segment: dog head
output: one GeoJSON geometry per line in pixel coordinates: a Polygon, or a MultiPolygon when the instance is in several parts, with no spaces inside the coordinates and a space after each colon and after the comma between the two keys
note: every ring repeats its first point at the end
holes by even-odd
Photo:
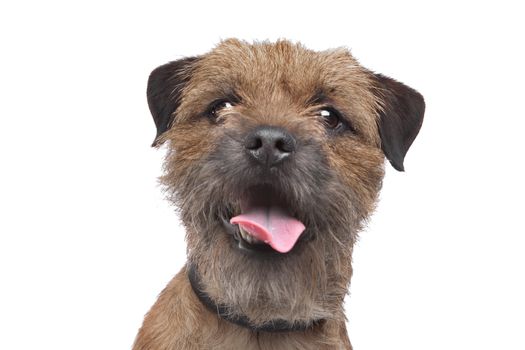
{"type": "Polygon", "coordinates": [[[356,235],[374,208],[384,173],[384,158],[388,159],[395,169],[402,171],[404,158],[423,121],[424,101],[418,92],[394,80],[365,69],[344,49],[315,52],[287,41],[250,44],[236,40],[226,40],[206,54],[169,63],[154,70],[148,81],[148,103],[158,131],[153,145],[167,144],[168,148],[162,182],[180,210],[182,220],[187,229],[188,256],[201,275],[208,294],[216,301],[247,317],[256,325],[279,317],[292,322],[323,318],[343,317],[338,308],[345,294],[351,275],[351,254],[356,235]]]}

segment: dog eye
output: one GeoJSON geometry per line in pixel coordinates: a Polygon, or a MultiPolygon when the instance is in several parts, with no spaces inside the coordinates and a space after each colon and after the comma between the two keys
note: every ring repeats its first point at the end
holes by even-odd
{"type": "Polygon", "coordinates": [[[353,126],[348,120],[344,119],[342,115],[339,111],[332,107],[326,107],[318,111],[318,115],[322,118],[322,121],[326,128],[334,132],[339,132],[350,131],[355,134],[357,130],[353,126]]]}
{"type": "Polygon", "coordinates": [[[339,128],[342,124],[342,119],[339,113],[339,112],[332,108],[327,108],[319,111],[319,114],[327,128],[331,129],[335,129],[339,128]]]}
{"type": "Polygon", "coordinates": [[[211,118],[216,120],[219,116],[220,111],[224,110],[225,109],[229,109],[233,107],[233,103],[228,100],[217,100],[219,101],[214,101],[208,108],[207,115],[211,118]]]}

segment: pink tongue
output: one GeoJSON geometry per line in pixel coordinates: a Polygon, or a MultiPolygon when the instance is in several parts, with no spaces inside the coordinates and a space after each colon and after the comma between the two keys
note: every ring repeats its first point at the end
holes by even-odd
{"type": "Polygon", "coordinates": [[[254,237],[270,245],[272,248],[281,253],[287,253],[294,247],[299,237],[305,229],[304,224],[298,220],[290,216],[284,211],[277,207],[271,206],[269,207],[261,207],[251,208],[245,213],[231,218],[230,223],[239,225],[247,232],[254,237]]]}

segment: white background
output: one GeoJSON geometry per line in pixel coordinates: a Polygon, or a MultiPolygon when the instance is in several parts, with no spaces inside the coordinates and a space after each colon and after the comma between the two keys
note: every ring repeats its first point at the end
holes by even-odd
{"type": "Polygon", "coordinates": [[[258,2],[111,2],[35,1],[1,2],[0,14],[0,349],[129,349],[145,314],[158,294],[185,261],[184,234],[173,210],[164,199],[157,182],[164,150],[150,149],[155,131],[145,98],[146,80],[151,69],[170,60],[206,52],[222,38],[237,37],[249,40],[289,38],[317,50],[347,45],[364,66],[393,77],[419,90],[426,97],[427,111],[423,127],[405,161],[406,173],[398,173],[388,167],[380,204],[354,254],[355,273],[346,305],[350,338],[356,350],[401,349],[525,349],[525,283],[524,166],[524,12],[516,2],[429,2],[369,1],[364,5],[347,1],[289,2],[281,1],[258,2]]]}

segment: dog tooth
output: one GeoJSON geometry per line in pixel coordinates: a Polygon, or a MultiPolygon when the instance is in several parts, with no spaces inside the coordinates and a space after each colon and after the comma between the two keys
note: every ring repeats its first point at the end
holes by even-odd
{"type": "Polygon", "coordinates": [[[247,234],[246,233],[242,227],[240,227],[240,231],[241,235],[242,238],[246,238],[247,234]]]}
{"type": "Polygon", "coordinates": [[[256,244],[263,243],[262,241],[256,238],[250,234],[241,227],[239,227],[239,231],[242,239],[251,244],[256,244]]]}
{"type": "Polygon", "coordinates": [[[248,233],[241,227],[240,228],[241,237],[246,241],[249,241],[249,237],[250,237],[248,233]]]}

